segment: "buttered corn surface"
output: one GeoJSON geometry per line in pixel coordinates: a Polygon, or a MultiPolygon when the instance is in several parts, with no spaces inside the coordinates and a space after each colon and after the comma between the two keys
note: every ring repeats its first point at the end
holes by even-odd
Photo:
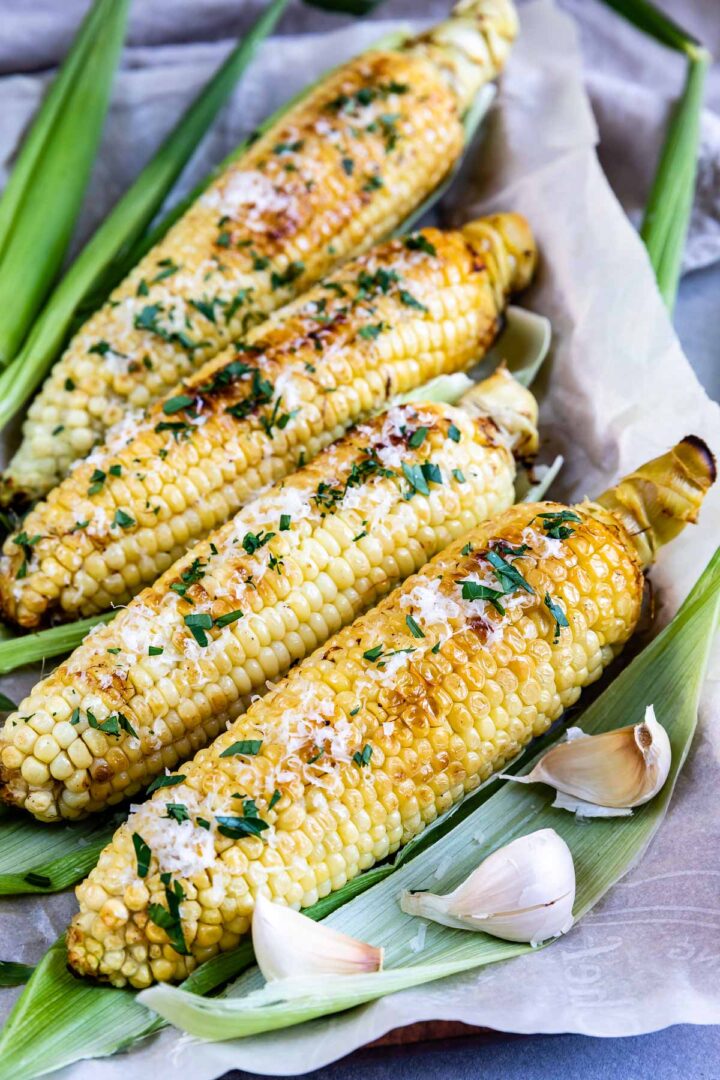
{"type": "Polygon", "coordinates": [[[167,393],[177,382],[328,271],[336,262],[386,236],[437,186],[460,153],[463,141],[461,114],[480,84],[496,77],[517,29],[511,0],[475,0],[460,5],[449,20],[399,51],[374,51],[354,59],[323,79],[320,85],[225,170],[74,337],[29,409],[21,447],[4,475],[4,498],[41,496],[62,478],[72,461],[87,454],[113,423],[167,393]]]}
{"type": "MultiPolygon", "coordinates": [[[[258,692],[420,566],[454,538],[512,503],[515,465],[505,436],[489,418],[471,418],[463,409],[439,404],[399,405],[357,429],[290,478],[247,506],[236,518],[199,545],[118,614],[113,623],[94,632],[69,660],[38,684],[0,731],[0,788],[4,798],[45,820],[76,817],[119,801],[206,744],[246,706],[250,694],[258,692]]],[[[477,387],[486,409],[498,393],[503,417],[508,416],[508,389],[494,378],[477,387]]],[[[507,378],[519,410],[535,404],[529,392],[507,378]]]]}
{"type": "Polygon", "coordinates": [[[347,264],[251,333],[243,347],[231,347],[140,418],[124,420],[105,445],[83,462],[25,518],[22,531],[7,539],[0,563],[0,606],[8,618],[31,628],[53,617],[77,618],[123,603],[164,572],[187,548],[226,521],[265,485],[279,480],[342,434],[351,424],[383,406],[393,394],[410,390],[438,374],[461,370],[481,355],[496,335],[509,292],[527,285],[535,262],[534,244],[526,222],[515,214],[500,214],[448,232],[431,229],[385,244],[347,264]]]}
{"type": "Polygon", "coordinates": [[[631,543],[614,527],[584,509],[568,540],[551,541],[538,514],[563,512],[555,503],[520,506],[455,542],[377,607],[332,638],[179,772],[178,785],[158,792],[122,826],[77,894],[81,909],[70,930],[69,959],[77,971],[140,987],[156,980],[179,980],[218,950],[233,948],[248,930],[256,891],[296,907],[308,906],[401,846],[519,751],[576,700],[582,687],[595,679],[631,633],[641,605],[641,571],[631,543]],[[492,551],[528,583],[505,596],[487,554],[492,551]],[[179,899],[177,926],[170,936],[151,918],[152,904],[167,906],[176,891],[179,899]],[[139,874],[133,836],[139,837],[153,855],[146,875],[139,874]],[[468,598],[485,590],[497,591],[502,613],[489,600],[468,598]],[[184,806],[182,824],[172,820],[172,805],[184,806]],[[245,743],[245,753],[230,748],[245,743]]]}
{"type": "Polygon", "coordinates": [[[520,504],[454,542],[377,606],[321,646],[212,744],[184,766],[122,825],[77,893],[80,909],[68,932],[68,957],[75,970],[120,985],[146,986],[154,980],[178,980],[220,950],[233,948],[248,930],[257,892],[295,907],[309,906],[398,848],[550,726],[618,652],[638,622],[644,570],[658,547],[694,519],[715,474],[714,460],[702,441],[690,438],[626,478],[595,502],[569,508],[554,503],[520,504]]]}

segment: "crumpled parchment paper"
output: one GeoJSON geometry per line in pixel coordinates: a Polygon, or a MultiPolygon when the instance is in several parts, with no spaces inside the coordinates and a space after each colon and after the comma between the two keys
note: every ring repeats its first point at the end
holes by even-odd
{"type": "MultiPolygon", "coordinates": [[[[693,431],[720,451],[720,409],[702,391],[674,335],[643,248],[606,182],[595,155],[596,129],[583,86],[574,24],[548,0],[536,0],[522,8],[522,33],[485,131],[482,150],[473,156],[445,207],[447,219],[458,223],[486,210],[514,209],[526,214],[535,230],[542,257],[537,281],[522,302],[549,316],[554,328],[554,348],[539,383],[545,461],[561,451],[567,462],[552,494],[571,499],[599,492],[621,474],[693,431]]],[[[609,1036],[638,1034],[675,1023],[720,1023],[719,881],[720,873],[720,653],[715,653],[703,702],[700,728],[666,820],[644,859],[577,927],[551,948],[499,965],[406,991],[341,1015],[242,1041],[207,1045],[167,1031],[125,1056],[80,1064],[57,1074],[76,1080],[156,1079],[170,1068],[206,1080],[235,1067],[273,1075],[294,1074],[325,1065],[394,1027],[426,1019],[449,1019],[522,1033],[576,1032],[609,1036]]],[[[376,22],[322,37],[288,38],[265,46],[213,145],[238,134],[317,73],[375,39],[389,24],[376,22]]],[[[720,538],[720,491],[708,496],[699,524],[663,552],[651,575],[660,603],[658,626],[668,619],[701,572],[720,538]]],[[[14,898],[0,900],[3,958],[33,962],[63,928],[75,904],[71,894],[40,899],[14,898]]],[[[129,119],[124,139],[143,137],[136,120],[162,96],[157,87],[137,86],[130,71],[123,76],[129,119]]],[[[18,697],[32,680],[26,673],[3,680],[3,690],[18,697]]],[[[7,1009],[14,992],[3,991],[7,1009]]]]}

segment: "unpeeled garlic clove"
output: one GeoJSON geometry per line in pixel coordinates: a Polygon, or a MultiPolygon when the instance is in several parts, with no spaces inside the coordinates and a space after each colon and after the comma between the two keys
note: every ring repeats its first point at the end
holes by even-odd
{"type": "Polygon", "coordinates": [[[670,741],[666,731],[656,719],[652,704],[647,709],[643,722],[590,737],[577,729],[568,729],[568,740],[550,749],[527,776],[504,776],[519,783],[543,782],[556,789],[557,797],[553,806],[575,812],[581,816],[626,816],[636,807],[652,799],[664,785],[670,769],[672,756],[670,741]]]}
{"type": "Polygon", "coordinates": [[[427,892],[403,892],[400,901],[401,909],[408,914],[420,916],[451,927],[479,931],[507,940],[536,944],[567,932],[573,924],[572,910],[575,894],[575,872],[572,856],[566,844],[553,829],[543,829],[517,839],[492,853],[451,894],[439,895],[427,892]]]}
{"type": "Polygon", "coordinates": [[[381,971],[383,962],[383,949],[374,947],[317,922],[285,905],[274,903],[262,894],[256,900],[252,920],[252,938],[256,961],[267,982],[300,976],[324,974],[351,975],[381,971]]]}

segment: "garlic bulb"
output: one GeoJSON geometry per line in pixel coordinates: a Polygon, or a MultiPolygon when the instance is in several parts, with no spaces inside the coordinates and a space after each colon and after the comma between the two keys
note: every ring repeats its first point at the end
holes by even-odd
{"type": "Polygon", "coordinates": [[[252,920],[252,938],[256,961],[267,982],[290,977],[323,974],[357,974],[381,971],[383,961],[383,950],[361,942],[322,924],[284,905],[274,903],[260,894],[256,899],[252,920]]]}
{"type": "Polygon", "coordinates": [[[567,740],[548,751],[527,776],[504,776],[519,783],[545,783],[556,789],[557,796],[553,806],[574,812],[581,816],[626,816],[632,814],[632,808],[651,800],[664,785],[670,769],[672,755],[670,741],[666,731],[657,720],[652,706],[648,706],[642,723],[591,736],[575,728],[568,729],[567,740]]]}
{"type": "Polygon", "coordinates": [[[466,880],[450,894],[438,895],[427,892],[403,892],[399,904],[405,913],[420,916],[451,927],[479,931],[507,940],[536,944],[567,932],[573,924],[572,910],[575,894],[575,872],[572,856],[566,844],[553,829],[543,829],[517,839],[489,855],[466,880]]]}

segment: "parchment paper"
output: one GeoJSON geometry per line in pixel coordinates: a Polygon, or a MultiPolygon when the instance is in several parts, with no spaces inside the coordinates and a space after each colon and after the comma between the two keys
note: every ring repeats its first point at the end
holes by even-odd
{"type": "MultiPolygon", "coordinates": [[[[674,335],[643,248],[605,180],[595,155],[596,130],[583,86],[573,23],[547,0],[538,0],[522,8],[522,33],[487,128],[481,153],[476,154],[446,208],[448,218],[459,222],[488,209],[515,209],[528,215],[543,255],[537,282],[523,302],[551,317],[555,336],[552,357],[539,384],[545,459],[560,450],[567,461],[553,494],[570,499],[599,492],[618,476],[692,431],[720,450],[720,409],[703,393],[674,335]]],[[[79,1080],[149,1080],[180,1070],[198,1080],[207,1080],[235,1067],[273,1075],[300,1073],[327,1063],[397,1026],[425,1019],[452,1019],[514,1032],[574,1032],[610,1036],[637,1034],[675,1023],[720,1023],[720,900],[720,811],[716,794],[720,786],[720,654],[716,653],[704,697],[699,731],[666,820],[645,858],[582,923],[551,948],[498,966],[409,990],[334,1018],[234,1043],[202,1045],[169,1030],[124,1057],[81,1064],[57,1074],[79,1080]]],[[[234,137],[318,72],[382,34],[389,24],[376,22],[321,37],[288,38],[265,46],[227,122],[234,137]]],[[[651,574],[660,602],[659,626],[671,615],[705,565],[720,538],[720,489],[707,498],[700,524],[664,552],[651,574]]],[[[4,958],[33,962],[64,926],[75,902],[68,895],[37,900],[14,898],[0,901],[4,958]]],[[[17,696],[32,681],[26,674],[2,681],[4,691],[17,696]]],[[[8,1005],[14,993],[2,992],[8,1005]]]]}

